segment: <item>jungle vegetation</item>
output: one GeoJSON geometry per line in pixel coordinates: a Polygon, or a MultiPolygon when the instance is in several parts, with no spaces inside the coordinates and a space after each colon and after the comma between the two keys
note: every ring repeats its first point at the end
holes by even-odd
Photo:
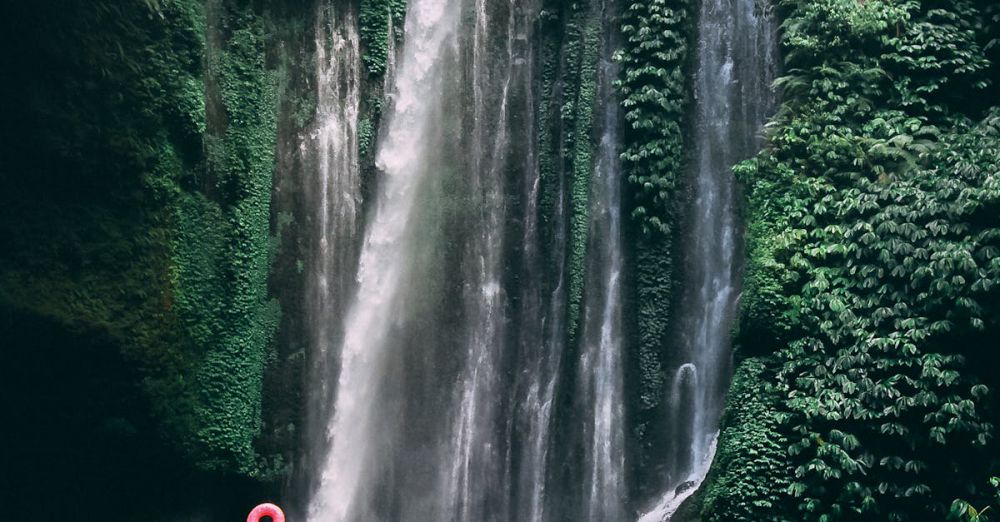
{"type": "MultiPolygon", "coordinates": [[[[12,513],[33,512],[33,520],[66,519],[69,507],[112,490],[121,500],[122,520],[146,519],[179,503],[188,514],[237,520],[248,500],[282,493],[293,483],[301,396],[301,348],[294,343],[295,305],[279,291],[295,273],[295,223],[275,208],[295,133],[307,127],[313,111],[311,5],[285,0],[133,0],[125,2],[41,0],[0,6],[1,98],[6,103],[0,141],[0,335],[5,372],[0,397],[5,418],[18,420],[3,450],[0,490],[12,513]]],[[[783,58],[779,110],[765,127],[765,148],[733,169],[743,187],[746,246],[733,378],[715,464],[703,488],[684,508],[685,520],[1000,521],[1000,408],[1000,4],[992,0],[776,0],[783,58]]],[[[629,416],[637,485],[653,475],[663,437],[656,426],[664,395],[663,353],[675,299],[678,208],[684,200],[693,0],[624,0],[622,8],[619,93],[626,123],[622,157],[627,185],[629,416]]],[[[541,209],[552,209],[560,179],[568,181],[570,338],[579,314],[592,143],[597,37],[585,2],[539,1],[541,209]]],[[[379,122],[390,39],[399,39],[406,5],[398,0],[357,0],[366,77],[361,143],[365,170],[373,171],[371,148],[379,122]]]]}

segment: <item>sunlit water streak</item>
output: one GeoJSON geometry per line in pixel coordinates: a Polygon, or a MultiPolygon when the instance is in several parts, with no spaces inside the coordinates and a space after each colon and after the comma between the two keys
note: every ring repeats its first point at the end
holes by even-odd
{"type": "Polygon", "coordinates": [[[776,67],[776,27],[765,0],[706,0],[700,3],[696,55],[693,154],[691,164],[691,207],[684,224],[682,288],[683,299],[679,306],[676,334],[679,339],[667,400],[669,448],[666,473],[667,492],[654,508],[639,520],[643,522],[659,522],[670,518],[683,501],[699,487],[709,469],[714,453],[722,408],[731,373],[730,332],[740,286],[739,276],[742,239],[737,207],[738,189],[731,168],[739,161],[750,157],[759,148],[761,128],[774,105],[773,80],[776,67]]]}
{"type": "Polygon", "coordinates": [[[346,315],[333,414],[328,430],[329,450],[322,466],[322,479],[309,505],[309,521],[334,522],[366,519],[366,505],[377,485],[377,469],[370,462],[380,457],[378,452],[391,444],[394,434],[379,429],[380,416],[390,413],[379,410],[381,386],[389,353],[395,347],[390,338],[407,280],[413,276],[409,259],[413,243],[408,241],[418,223],[413,217],[420,186],[429,174],[428,145],[423,139],[434,122],[432,114],[442,102],[442,66],[445,47],[455,45],[459,9],[456,0],[414,0],[409,7],[405,26],[406,41],[394,80],[394,98],[376,160],[381,176],[373,213],[366,229],[357,270],[356,292],[346,315]]]}
{"type": "Polygon", "coordinates": [[[585,407],[584,462],[584,519],[593,522],[612,522],[624,520],[626,499],[623,371],[622,282],[623,268],[621,202],[623,182],[620,155],[620,114],[613,87],[619,68],[612,60],[617,22],[609,2],[602,4],[602,49],[598,72],[599,115],[597,119],[600,136],[594,168],[590,201],[589,239],[586,265],[587,281],[583,311],[583,346],[579,369],[579,395],[585,407]]]}

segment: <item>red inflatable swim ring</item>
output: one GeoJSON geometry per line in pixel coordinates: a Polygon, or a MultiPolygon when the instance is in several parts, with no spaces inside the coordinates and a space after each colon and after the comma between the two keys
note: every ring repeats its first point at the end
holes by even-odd
{"type": "Polygon", "coordinates": [[[285,522],[285,517],[283,511],[276,505],[269,503],[264,503],[255,507],[248,515],[247,522],[260,522],[265,517],[269,517],[274,522],[285,522]]]}

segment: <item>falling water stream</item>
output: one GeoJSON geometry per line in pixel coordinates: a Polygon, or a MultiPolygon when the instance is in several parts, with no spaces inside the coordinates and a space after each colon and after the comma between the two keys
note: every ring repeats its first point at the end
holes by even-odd
{"type": "Polygon", "coordinates": [[[692,202],[686,222],[683,247],[682,300],[676,330],[679,339],[667,397],[670,444],[667,465],[667,492],[653,510],[644,515],[639,522],[659,522],[670,519],[681,503],[698,489],[705,477],[714,456],[721,412],[731,373],[730,329],[739,292],[739,255],[743,248],[737,212],[737,187],[731,169],[734,164],[751,156],[759,147],[761,127],[774,104],[773,82],[776,63],[775,25],[764,0],[703,0],[700,4],[694,93],[695,98],[693,155],[691,161],[692,202]]]}
{"type": "Polygon", "coordinates": [[[316,123],[303,146],[311,156],[313,178],[308,181],[317,189],[308,194],[316,240],[312,249],[307,300],[312,330],[309,384],[318,388],[311,394],[307,410],[310,447],[306,450],[308,458],[316,458],[327,450],[323,436],[317,436],[324,430],[331,411],[331,381],[325,377],[335,372],[336,348],[340,325],[333,319],[343,314],[353,287],[351,275],[355,269],[360,222],[361,188],[357,136],[362,70],[356,20],[352,11],[336,7],[331,3],[320,3],[315,28],[317,95],[316,123]]]}
{"type": "MultiPolygon", "coordinates": [[[[594,124],[595,151],[588,193],[587,236],[580,336],[569,346],[567,300],[570,169],[557,166],[546,216],[540,209],[542,180],[537,149],[539,1],[533,0],[409,0],[400,51],[391,48],[383,116],[376,144],[374,189],[363,202],[357,151],[362,72],[356,13],[345,2],[323,0],[317,21],[317,119],[308,145],[315,168],[315,191],[308,195],[316,237],[309,262],[311,354],[308,452],[317,469],[309,484],[308,520],[315,522],[393,521],[536,522],[566,518],[599,522],[627,521],[630,503],[626,481],[625,348],[622,302],[625,265],[622,215],[621,116],[613,85],[619,72],[611,57],[617,44],[617,16],[610,1],[594,7],[601,31],[594,124]],[[560,397],[572,396],[573,412],[557,414],[560,397]],[[553,461],[571,454],[573,463],[553,461]]],[[[700,482],[710,461],[729,369],[728,330],[737,292],[737,254],[740,250],[731,166],[754,151],[756,132],[769,106],[768,71],[774,30],[750,0],[704,0],[699,21],[695,159],[692,171],[694,203],[687,225],[684,314],[679,329],[682,340],[668,400],[672,427],[667,497],[644,520],[667,519],[686,494],[673,491],[679,484],[700,482]]]]}
{"type": "Polygon", "coordinates": [[[594,522],[617,522],[625,519],[625,444],[623,384],[623,337],[621,300],[623,267],[621,205],[622,177],[619,145],[620,141],[619,106],[615,98],[613,83],[617,77],[618,68],[612,60],[616,19],[608,1],[602,6],[603,46],[598,71],[599,116],[597,120],[600,134],[592,183],[587,266],[587,281],[583,314],[583,349],[580,361],[580,383],[579,396],[585,409],[582,413],[585,419],[584,453],[585,457],[584,496],[587,508],[582,519],[594,522]]]}
{"type": "Polygon", "coordinates": [[[402,47],[395,64],[376,155],[377,189],[366,222],[350,303],[345,309],[336,348],[328,355],[337,361],[335,385],[321,391],[334,406],[320,446],[327,448],[309,501],[308,518],[314,521],[400,520],[437,521],[541,520],[550,416],[561,346],[549,332],[558,327],[562,308],[554,302],[561,292],[539,283],[544,261],[538,250],[538,168],[534,150],[533,50],[530,44],[537,8],[529,0],[412,0],[408,6],[402,47]],[[507,266],[516,258],[519,269],[507,266]]]}
{"type": "Polygon", "coordinates": [[[394,337],[415,287],[408,282],[425,276],[414,272],[424,267],[416,262],[418,228],[430,218],[420,215],[417,208],[425,178],[434,175],[432,154],[438,114],[444,102],[442,92],[449,47],[455,47],[459,8],[456,0],[416,0],[410,4],[405,30],[406,42],[395,77],[395,90],[385,132],[379,146],[375,163],[382,174],[373,214],[366,229],[358,263],[355,294],[345,316],[339,358],[340,368],[334,398],[334,409],[327,433],[329,448],[322,469],[322,476],[309,506],[309,521],[372,520],[384,516],[371,502],[377,496],[382,469],[374,464],[382,453],[390,452],[396,441],[392,410],[383,407],[390,392],[381,385],[388,375],[394,353],[402,348],[394,337]]]}

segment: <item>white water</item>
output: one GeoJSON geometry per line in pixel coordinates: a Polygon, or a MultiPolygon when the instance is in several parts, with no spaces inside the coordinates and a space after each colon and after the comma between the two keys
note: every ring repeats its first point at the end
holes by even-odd
{"type": "Polygon", "coordinates": [[[413,243],[406,240],[415,233],[414,208],[418,199],[418,189],[428,174],[428,147],[423,140],[433,123],[432,112],[442,104],[442,59],[446,46],[454,46],[459,10],[455,0],[413,0],[409,5],[405,27],[406,42],[395,77],[395,93],[384,136],[379,145],[376,160],[381,175],[375,208],[367,227],[358,265],[355,295],[346,316],[333,416],[327,434],[330,447],[323,464],[320,483],[310,502],[308,519],[317,522],[333,522],[363,520],[367,511],[358,492],[371,493],[377,479],[371,465],[393,435],[378,429],[378,416],[387,413],[378,410],[380,382],[384,377],[389,351],[399,347],[388,341],[401,304],[399,300],[405,281],[413,275],[410,271],[413,243]]]}
{"type": "Polygon", "coordinates": [[[662,522],[671,518],[685,501],[698,490],[707,474],[715,455],[718,433],[714,433],[708,444],[707,450],[702,456],[698,464],[691,472],[682,483],[685,487],[668,491],[661,499],[654,508],[639,518],[638,522],[662,522]]]}
{"type": "MultiPolygon", "coordinates": [[[[521,290],[522,309],[518,334],[519,360],[524,360],[524,368],[515,384],[514,395],[517,411],[510,423],[524,427],[524,445],[516,461],[519,471],[517,480],[519,488],[515,493],[521,503],[515,507],[512,520],[538,522],[546,520],[547,473],[552,431],[552,417],[565,345],[566,277],[566,259],[565,252],[568,223],[565,219],[565,180],[561,175],[553,207],[547,217],[554,227],[551,244],[547,245],[551,253],[547,261],[541,252],[539,215],[540,175],[536,152],[535,136],[531,136],[526,142],[524,165],[526,173],[524,192],[525,205],[521,219],[524,223],[523,259],[527,276],[521,290]]],[[[515,38],[509,45],[519,45],[521,50],[513,52],[514,76],[527,96],[524,104],[530,109],[524,117],[524,128],[535,129],[533,88],[534,56],[529,47],[536,37],[531,16],[535,7],[520,6],[521,16],[512,20],[511,28],[515,38]]]]}
{"type": "Polygon", "coordinates": [[[587,265],[588,281],[584,305],[583,353],[580,363],[580,392],[590,409],[581,413],[589,418],[584,443],[586,520],[594,522],[612,522],[624,519],[626,498],[625,479],[625,442],[622,350],[624,345],[621,303],[621,279],[623,266],[621,209],[622,173],[619,155],[619,106],[614,97],[613,83],[619,70],[611,60],[613,49],[611,37],[613,20],[606,8],[603,14],[605,36],[598,76],[598,87],[601,111],[599,121],[601,136],[593,175],[587,265]]]}
{"type": "Polygon", "coordinates": [[[661,522],[670,519],[681,503],[698,489],[707,474],[714,455],[719,423],[731,371],[730,331],[739,290],[739,268],[742,240],[736,205],[738,191],[731,169],[735,163],[751,156],[758,148],[760,130],[775,101],[772,86],[776,55],[775,24],[762,0],[705,0],[700,3],[695,80],[694,153],[691,164],[693,201],[684,228],[682,287],[684,299],[680,306],[676,334],[680,341],[675,357],[667,405],[669,446],[665,494],[654,508],[639,519],[643,522],[661,522]]]}
{"type": "Polygon", "coordinates": [[[325,430],[331,407],[332,389],[326,376],[335,372],[336,364],[339,320],[349,301],[353,285],[352,279],[358,254],[357,244],[360,231],[361,189],[357,126],[359,114],[362,66],[354,11],[337,8],[331,1],[319,4],[315,31],[317,96],[316,123],[303,147],[314,168],[316,190],[307,194],[314,213],[311,217],[316,237],[309,265],[309,291],[307,305],[311,330],[310,395],[307,412],[310,445],[307,449],[308,459],[319,458],[327,449],[320,432],[325,430]]]}
{"type": "Polygon", "coordinates": [[[464,306],[468,314],[463,334],[466,361],[457,390],[458,409],[451,423],[450,447],[447,451],[450,465],[442,476],[445,498],[452,503],[447,507],[457,520],[468,521],[482,520],[486,516],[499,520],[507,519],[503,513],[484,513],[481,499],[486,498],[478,488],[490,488],[503,495],[508,485],[501,462],[503,445],[497,437],[499,419],[496,410],[497,402],[489,398],[501,395],[498,369],[506,320],[501,278],[504,206],[502,200],[501,173],[508,144],[507,124],[510,87],[511,47],[507,38],[505,69],[500,71],[483,70],[496,65],[486,54],[486,43],[491,37],[486,0],[475,0],[472,42],[472,98],[473,117],[471,153],[470,194],[479,203],[472,222],[473,231],[465,243],[463,273],[465,284],[464,306]],[[487,98],[489,92],[499,86],[499,99],[487,98]],[[502,81],[502,85],[492,85],[493,81],[502,81]]]}
{"type": "MultiPolygon", "coordinates": [[[[378,173],[359,253],[351,300],[343,306],[343,321],[313,325],[331,339],[325,396],[332,397],[318,481],[312,489],[307,518],[314,522],[393,520],[468,522],[513,521],[541,522],[571,512],[594,522],[623,521],[626,502],[623,370],[621,169],[618,158],[619,110],[611,86],[617,71],[610,59],[612,46],[605,40],[599,75],[598,144],[592,179],[586,289],[578,361],[562,361],[566,335],[566,234],[569,224],[566,167],[557,167],[556,200],[543,218],[539,209],[541,179],[536,154],[534,47],[538,5],[534,0],[410,0],[402,48],[386,77],[388,95],[376,155],[378,173]],[[567,413],[585,422],[556,427],[554,419],[560,396],[577,390],[559,390],[562,372],[574,373],[584,410],[567,413]],[[585,473],[570,485],[550,467],[554,443],[572,439],[574,466],[585,473]]],[[[320,62],[344,71],[353,55],[331,52],[320,62]]],[[[322,228],[322,245],[344,240],[332,226],[322,228]]],[[[348,83],[321,67],[320,81],[336,86],[348,83]]],[[[333,213],[340,203],[330,199],[319,213],[333,213]]],[[[325,194],[340,185],[332,180],[321,188],[325,194]]],[[[616,22],[605,19],[605,33],[616,22]]],[[[569,128],[558,132],[590,132],[569,128]]]]}

